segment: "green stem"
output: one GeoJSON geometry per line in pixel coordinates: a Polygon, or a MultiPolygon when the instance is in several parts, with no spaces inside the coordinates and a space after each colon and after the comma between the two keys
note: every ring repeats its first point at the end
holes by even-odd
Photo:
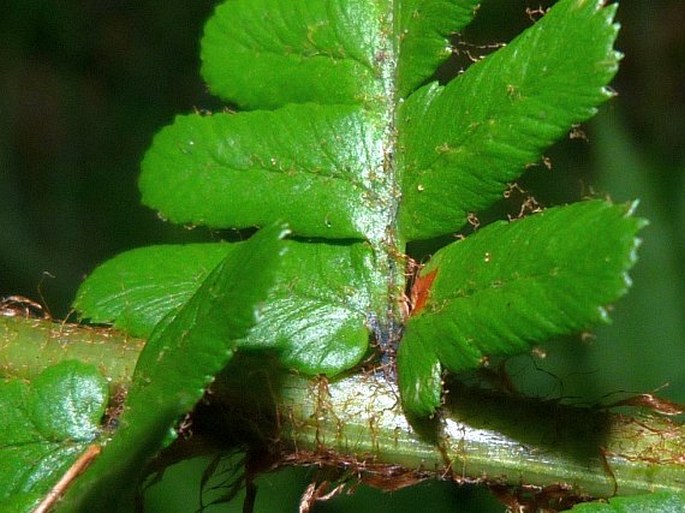
{"type": "MultiPolygon", "coordinates": [[[[660,491],[682,492],[685,488],[685,426],[649,411],[634,409],[621,413],[603,408],[578,407],[452,384],[439,419],[411,423],[401,411],[396,388],[379,375],[359,373],[329,382],[276,372],[260,356],[254,365],[247,357],[235,362],[214,387],[214,400],[228,418],[237,420],[242,428],[270,443],[272,454],[280,464],[328,465],[344,469],[373,483],[393,488],[427,477],[449,478],[465,482],[482,482],[492,485],[533,485],[540,488],[559,485],[574,495],[604,497],[660,491]]],[[[93,329],[29,318],[0,316],[0,371],[7,377],[31,378],[43,368],[64,359],[78,359],[99,365],[115,386],[126,385],[143,342],[129,339],[109,330],[93,329]]]]}
{"type": "MultiPolygon", "coordinates": [[[[447,404],[441,409],[440,418],[421,422],[410,422],[401,410],[397,388],[378,375],[357,374],[329,382],[290,375],[281,376],[279,384],[238,374],[238,368],[251,369],[243,362],[230,368],[231,383],[242,383],[242,387],[230,385],[221,389],[223,403],[231,403],[243,421],[258,411],[276,411],[280,430],[274,435],[281,441],[284,460],[292,463],[337,465],[359,474],[370,474],[372,484],[380,479],[392,488],[396,484],[386,477],[398,476],[397,466],[413,472],[401,473],[403,480],[427,477],[449,478],[459,482],[480,482],[492,485],[533,485],[541,488],[560,485],[570,493],[581,496],[605,497],[663,491],[683,492],[685,486],[685,427],[668,418],[644,410],[632,409],[629,415],[602,408],[579,407],[517,396],[455,384],[450,385],[447,404]]],[[[252,418],[260,425],[267,421],[252,418]]]]}
{"type": "Polygon", "coordinates": [[[133,372],[138,356],[144,344],[141,339],[133,339],[111,329],[86,327],[73,324],[52,322],[48,320],[18,315],[7,315],[16,312],[11,310],[0,310],[0,376],[7,378],[13,377],[31,379],[46,368],[61,361],[73,359],[93,364],[99,368],[104,376],[108,377],[113,388],[127,385],[133,372]]]}

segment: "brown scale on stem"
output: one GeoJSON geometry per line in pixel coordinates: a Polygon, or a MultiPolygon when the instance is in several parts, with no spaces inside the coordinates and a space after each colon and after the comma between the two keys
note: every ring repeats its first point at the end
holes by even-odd
{"type": "Polygon", "coordinates": [[[423,310],[430,297],[430,289],[437,275],[437,269],[436,269],[422,276],[419,271],[416,274],[412,284],[410,295],[410,302],[411,306],[410,315],[415,315],[423,310]]]}

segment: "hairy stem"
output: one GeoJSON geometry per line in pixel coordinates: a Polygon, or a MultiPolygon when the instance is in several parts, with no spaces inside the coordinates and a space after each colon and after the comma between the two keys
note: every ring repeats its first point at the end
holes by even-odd
{"type": "Polygon", "coordinates": [[[139,354],[144,344],[143,340],[130,338],[120,332],[104,328],[94,328],[65,323],[58,323],[23,315],[12,309],[0,310],[0,375],[4,378],[14,378],[31,379],[47,367],[64,360],[79,360],[97,366],[109,380],[112,388],[127,385],[132,375],[139,354]]]}
{"type": "Polygon", "coordinates": [[[269,381],[264,374],[240,375],[239,366],[248,374],[251,367],[242,361],[230,369],[231,380],[222,387],[222,403],[231,405],[243,420],[250,417],[262,426],[269,421],[254,419],[254,411],[275,412],[278,439],[286,462],[338,466],[384,487],[395,488],[425,477],[449,478],[459,482],[480,482],[492,485],[555,487],[577,496],[604,497],[662,491],[683,491],[685,483],[685,427],[666,417],[635,408],[623,413],[601,408],[579,407],[524,397],[452,383],[439,417],[428,421],[409,421],[402,411],[396,386],[379,375],[358,373],[335,381],[311,380],[288,374],[269,381]]]}
{"type": "MultiPolygon", "coordinates": [[[[495,486],[533,485],[542,489],[550,486],[578,496],[605,497],[659,491],[683,491],[685,480],[685,427],[671,419],[639,408],[620,413],[603,408],[579,407],[452,384],[438,419],[410,422],[401,410],[396,388],[379,374],[359,373],[332,381],[316,380],[276,371],[264,356],[238,358],[212,388],[213,411],[238,423],[238,428],[267,445],[276,464],[324,465],[346,470],[346,475],[358,476],[372,483],[392,490],[428,477],[448,478],[461,482],[482,482],[495,486]]],[[[109,330],[93,329],[19,316],[0,316],[0,369],[4,377],[31,378],[43,368],[64,359],[77,359],[97,364],[116,386],[126,386],[142,343],[109,330]]]]}

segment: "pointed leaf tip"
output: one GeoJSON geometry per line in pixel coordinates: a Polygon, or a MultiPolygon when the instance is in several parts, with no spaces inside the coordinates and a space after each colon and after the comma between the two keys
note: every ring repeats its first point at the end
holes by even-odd
{"type": "Polygon", "coordinates": [[[402,390],[411,395],[405,402],[412,403],[435,404],[435,390],[416,391],[415,387],[435,386],[434,369],[425,363],[426,353],[433,354],[446,369],[456,372],[478,367],[487,355],[512,355],[526,351],[533,345],[553,337],[587,329],[592,325],[609,321],[605,305],[614,302],[626,292],[630,284],[627,273],[636,260],[637,233],[644,224],[643,220],[628,216],[630,205],[614,205],[604,201],[594,200],[548,209],[518,221],[493,223],[463,240],[451,244],[439,250],[423,270],[422,276],[427,277],[439,269],[430,285],[430,301],[422,301],[423,310],[409,318],[398,354],[398,371],[402,390]],[[433,397],[432,402],[419,400],[423,393],[433,397]]]}
{"type": "Polygon", "coordinates": [[[403,150],[402,189],[403,195],[398,216],[401,234],[408,240],[427,239],[455,231],[465,224],[469,213],[481,211],[500,199],[507,184],[522,174],[526,166],[539,160],[542,151],[569,131],[573,124],[583,122],[594,115],[598,106],[609,98],[607,86],[618,69],[618,57],[613,48],[618,29],[613,23],[615,6],[604,7],[601,1],[561,0],[554,5],[543,18],[504,47],[471,66],[462,74],[443,87],[434,82],[418,90],[399,107],[399,145],[403,150]]]}

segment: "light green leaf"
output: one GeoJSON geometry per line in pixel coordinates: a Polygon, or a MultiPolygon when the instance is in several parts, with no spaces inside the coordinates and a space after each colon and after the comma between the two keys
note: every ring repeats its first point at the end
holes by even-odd
{"type": "Polygon", "coordinates": [[[457,230],[464,224],[469,213],[481,210],[500,199],[506,183],[516,179],[528,164],[535,163],[543,150],[569,130],[573,124],[586,120],[594,114],[596,106],[612,96],[605,87],[616,72],[620,55],[611,48],[619,28],[612,22],[617,5],[603,7],[604,0],[561,0],[538,22],[505,47],[468,68],[466,72],[445,86],[431,84],[419,90],[407,100],[400,112],[399,146],[405,151],[401,158],[403,196],[399,213],[400,231],[407,240],[430,238],[457,230]]]}
{"type": "Polygon", "coordinates": [[[376,243],[398,229],[402,241],[440,236],[460,228],[471,211],[486,207],[500,197],[505,185],[540,157],[540,152],[577,123],[590,117],[598,104],[611,96],[605,87],[617,69],[618,54],[611,48],[618,28],[612,23],[615,7],[602,7],[602,0],[562,0],[538,23],[510,44],[443,87],[433,83],[411,94],[412,90],[427,79],[446,56],[446,33],[460,29],[473,15],[475,1],[409,1],[394,11],[381,3],[334,0],[288,2],[235,0],[220,7],[207,26],[204,45],[205,75],[215,90],[244,107],[278,110],[180,118],[158,136],[146,157],[140,183],[144,201],[174,222],[236,228],[265,225],[280,219],[288,222],[296,235],[330,238],[363,238],[376,243]]]}
{"type": "Polygon", "coordinates": [[[602,502],[585,503],[576,506],[570,510],[574,513],[682,513],[685,509],[685,493],[672,494],[670,493],[655,493],[626,497],[616,497],[608,500],[608,503],[602,502]]]}
{"type": "MultiPolygon", "coordinates": [[[[549,209],[519,221],[494,223],[461,241],[453,243],[438,251],[422,271],[421,276],[435,276],[427,289],[420,292],[425,304],[408,321],[398,354],[399,378],[402,391],[409,391],[417,373],[427,374],[420,383],[430,380],[425,369],[433,367],[424,362],[415,370],[415,360],[432,359],[433,365],[439,362],[447,369],[457,372],[481,365],[484,357],[492,355],[513,355],[527,350],[533,343],[544,341],[552,337],[585,329],[596,323],[609,321],[604,307],[628,291],[629,281],[626,272],[635,263],[636,233],[645,222],[629,216],[629,208],[595,200],[549,209]]],[[[402,395],[406,410],[419,415],[430,414],[439,404],[435,391],[402,395]],[[424,396],[433,397],[433,402],[420,400],[424,396]]]]}
{"type": "MultiPolygon", "coordinates": [[[[302,372],[334,374],[355,365],[367,351],[368,341],[367,318],[370,312],[381,312],[386,291],[371,249],[366,243],[331,245],[288,241],[276,284],[263,304],[261,319],[240,346],[247,348],[277,350],[284,364],[302,372]]],[[[180,307],[195,293],[209,272],[220,260],[239,248],[243,243],[230,244],[202,244],[155,246],[137,249],[121,254],[99,267],[82,285],[75,304],[84,317],[98,323],[109,322],[138,336],[147,337],[166,314],[180,307]]]]}
{"type": "Polygon", "coordinates": [[[260,307],[274,283],[275,274],[285,248],[281,239],[286,233],[282,227],[273,226],[262,230],[227,255],[207,277],[197,291],[177,312],[172,312],[156,327],[139,358],[120,420],[120,426],[109,443],[86,473],[68,493],[62,504],[63,511],[100,511],[103,504],[112,505],[117,501],[129,499],[136,482],[145,462],[175,436],[174,427],[179,418],[194,406],[216,374],[220,372],[232,357],[238,340],[245,337],[260,315],[260,307]]]}
{"type": "Polygon", "coordinates": [[[237,245],[225,244],[187,244],[189,245],[150,246],[134,249],[118,255],[95,269],[79,288],[73,305],[83,318],[95,323],[109,323],[135,337],[149,337],[154,327],[165,315],[181,306],[192,296],[205,278],[237,245]]]}
{"type": "Polygon", "coordinates": [[[67,360],[46,369],[30,383],[20,380],[6,380],[0,383],[0,458],[0,509],[4,512],[31,512],[68,469],[98,436],[100,432],[100,423],[109,399],[107,382],[96,367],[72,360],[67,360]]]}
{"type": "Polygon", "coordinates": [[[368,106],[389,101],[391,95],[406,96],[433,74],[438,66],[452,54],[447,36],[460,30],[471,20],[478,4],[477,0],[414,0],[396,3],[349,0],[296,0],[284,3],[276,0],[234,0],[219,7],[206,26],[202,44],[203,75],[213,93],[246,109],[264,108],[273,109],[290,103],[347,104],[360,104],[368,106]]]}
{"type": "Polygon", "coordinates": [[[163,397],[156,400],[170,404],[179,416],[193,406],[199,395],[189,402],[188,396],[197,391],[201,394],[212,377],[226,365],[236,346],[236,341],[244,338],[263,313],[263,305],[270,290],[274,286],[277,269],[281,264],[285,246],[281,239],[286,233],[283,228],[275,226],[260,231],[248,241],[229,253],[207,277],[199,288],[177,313],[172,312],[157,325],[139,358],[134,375],[130,397],[134,397],[139,390],[142,398],[149,382],[166,383],[170,388],[163,397]]]}
{"type": "Polygon", "coordinates": [[[377,239],[383,235],[393,200],[384,189],[387,185],[383,177],[383,149],[373,116],[353,106],[322,106],[309,104],[289,106],[272,112],[264,111],[214,115],[202,117],[195,115],[180,117],[157,135],[143,162],[140,183],[144,203],[159,210],[164,216],[177,223],[191,223],[223,228],[239,228],[269,224],[279,220],[286,220],[295,234],[331,238],[358,238],[377,239]]]}

